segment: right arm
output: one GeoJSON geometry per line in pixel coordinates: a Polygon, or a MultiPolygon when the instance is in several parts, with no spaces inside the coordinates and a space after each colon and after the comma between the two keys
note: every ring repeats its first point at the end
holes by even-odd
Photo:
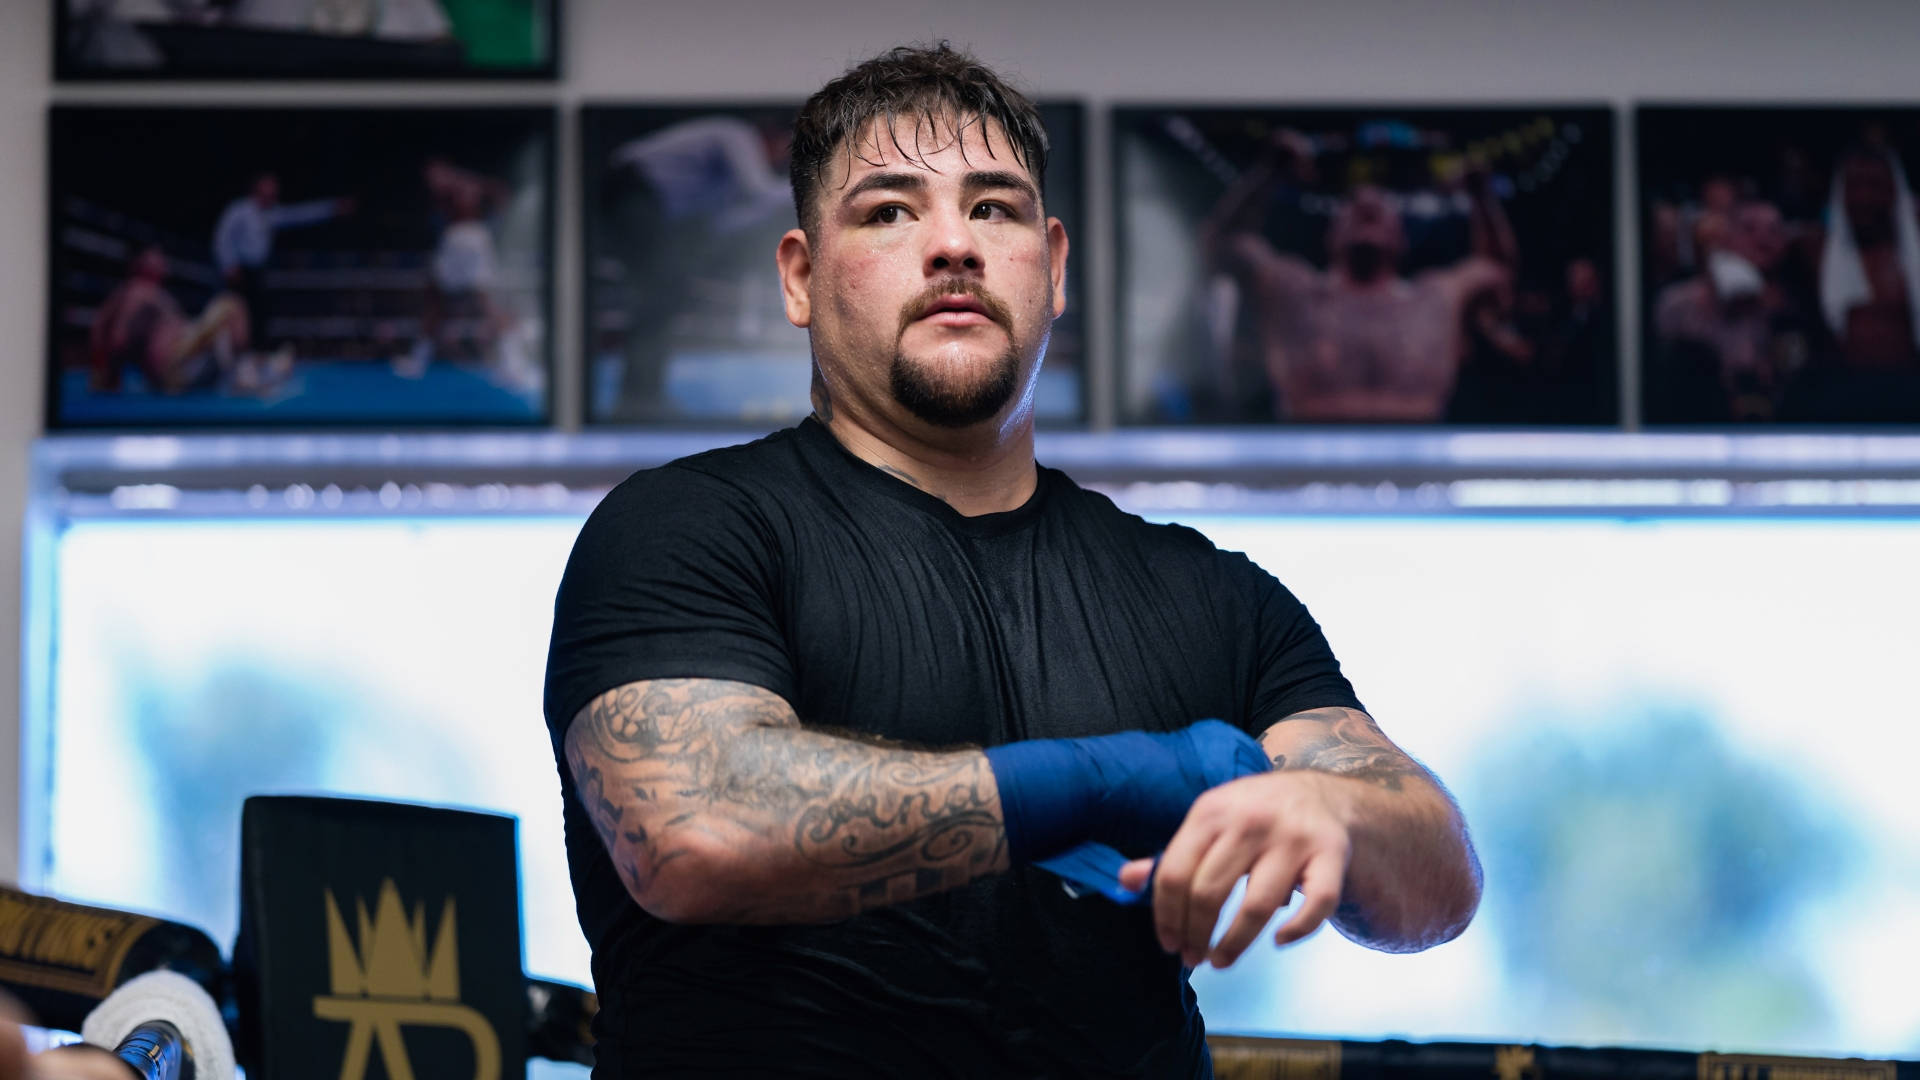
{"type": "Polygon", "coordinates": [[[1279,264],[1289,261],[1262,235],[1266,209],[1277,187],[1289,182],[1303,184],[1312,176],[1313,154],[1312,144],[1298,133],[1283,129],[1272,138],[1262,156],[1229,187],[1201,225],[1199,236],[1204,259],[1216,270],[1257,279],[1275,273],[1279,264]]]}
{"type": "Polygon", "coordinates": [[[676,923],[824,923],[955,887],[1009,867],[998,786],[985,754],[978,750],[931,752],[896,748],[804,728],[786,700],[758,686],[715,679],[656,679],[629,683],[597,696],[573,718],[563,748],[583,805],[632,898],[653,916],[676,923]]]}
{"type": "Polygon", "coordinates": [[[328,198],[292,204],[282,204],[265,211],[263,216],[270,229],[275,229],[320,223],[345,214],[352,200],[345,198],[328,198]]]}

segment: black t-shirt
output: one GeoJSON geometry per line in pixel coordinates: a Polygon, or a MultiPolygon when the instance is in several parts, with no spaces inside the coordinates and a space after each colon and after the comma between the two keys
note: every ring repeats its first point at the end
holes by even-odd
{"type": "MultiPolygon", "coordinates": [[[[1017,510],[971,517],[853,457],[813,419],[745,446],[713,451],[633,475],[601,502],[580,533],[558,592],[544,707],[557,752],[571,718],[596,695],[636,679],[703,676],[755,684],[786,698],[803,722],[936,747],[1179,727],[1219,717],[1255,735],[1293,711],[1359,705],[1315,622],[1287,589],[1241,554],[1221,552],[1193,529],[1147,523],[1044,467],[1035,494],[1017,510]]],[[[630,900],[579,803],[562,757],[567,843],[580,920],[593,950],[600,1078],[688,1075],[851,1077],[1210,1076],[1202,1025],[1180,961],[1158,949],[1148,909],[1070,897],[1048,873],[1028,867],[831,925],[757,927],[668,925],[630,900]]]]}

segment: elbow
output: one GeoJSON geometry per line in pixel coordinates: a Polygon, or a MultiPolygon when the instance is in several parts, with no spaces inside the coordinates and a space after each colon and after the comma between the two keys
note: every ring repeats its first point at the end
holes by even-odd
{"type": "Polygon", "coordinates": [[[1429,840],[1428,856],[1417,869],[1410,867],[1394,881],[1374,878],[1353,903],[1343,904],[1334,921],[1337,928],[1350,939],[1368,948],[1391,953],[1416,953],[1450,942],[1465,932],[1478,911],[1484,886],[1481,864],[1463,825],[1455,818],[1447,835],[1429,840]]]}
{"type": "Polygon", "coordinates": [[[1431,904],[1423,930],[1410,941],[1405,951],[1419,951],[1454,940],[1468,928],[1477,912],[1483,894],[1483,872],[1475,848],[1462,828],[1459,833],[1459,853],[1453,861],[1452,872],[1430,892],[1431,904]]]}
{"type": "Polygon", "coordinates": [[[731,921],[739,891],[728,884],[735,874],[734,856],[708,837],[676,837],[673,848],[643,854],[635,851],[624,852],[621,861],[622,876],[631,899],[652,917],[671,924],[698,925],[731,921]]]}
{"type": "Polygon", "coordinates": [[[1467,843],[1458,881],[1449,888],[1442,890],[1435,907],[1428,940],[1418,947],[1422,949],[1451,941],[1458,937],[1468,928],[1477,912],[1482,897],[1483,879],[1481,866],[1471,845],[1467,843]]]}
{"type": "Polygon", "coordinates": [[[1427,903],[1419,930],[1409,936],[1402,951],[1419,951],[1454,940],[1468,928],[1477,912],[1483,894],[1483,871],[1475,849],[1456,809],[1449,817],[1454,850],[1444,859],[1442,871],[1426,891],[1427,903]]]}

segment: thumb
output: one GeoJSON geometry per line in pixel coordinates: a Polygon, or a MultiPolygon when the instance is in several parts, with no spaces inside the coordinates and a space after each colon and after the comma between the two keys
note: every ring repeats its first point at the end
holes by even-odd
{"type": "Polygon", "coordinates": [[[1143,890],[1151,879],[1152,872],[1157,862],[1157,858],[1142,858],[1129,861],[1120,868],[1118,878],[1122,887],[1135,892],[1143,890]]]}

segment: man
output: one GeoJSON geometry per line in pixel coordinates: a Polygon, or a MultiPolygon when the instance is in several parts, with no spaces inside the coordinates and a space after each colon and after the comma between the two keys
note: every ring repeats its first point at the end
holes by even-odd
{"type": "Polygon", "coordinates": [[[489,364],[502,376],[524,369],[530,362],[522,355],[508,363],[500,354],[516,352],[513,335],[516,321],[509,307],[498,298],[498,257],[490,218],[513,196],[510,185],[436,157],[425,162],[421,176],[432,203],[440,236],[428,267],[427,286],[422,300],[421,335],[409,352],[393,359],[393,372],[405,378],[422,378],[433,360],[469,359],[489,364]]]}
{"type": "Polygon", "coordinates": [[[218,219],[212,239],[216,265],[227,285],[243,299],[260,329],[260,337],[267,342],[269,299],[264,284],[265,268],[271,257],[275,232],[282,228],[319,223],[353,212],[355,203],[349,198],[323,199],[281,206],[278,175],[265,171],[255,177],[248,194],[232,201],[218,219]]]}
{"type": "Polygon", "coordinates": [[[1839,342],[1844,366],[1855,371],[1887,372],[1920,370],[1916,345],[1920,335],[1920,212],[1898,160],[1887,148],[1863,145],[1850,148],[1836,164],[1820,266],[1821,301],[1829,324],[1839,342]]]}
{"type": "Polygon", "coordinates": [[[1311,169],[1311,143],[1293,131],[1275,136],[1268,154],[1229,189],[1201,231],[1208,262],[1238,282],[1255,319],[1261,356],[1281,419],[1306,422],[1429,422],[1443,418],[1465,346],[1461,327],[1471,301],[1509,288],[1518,248],[1484,171],[1466,174],[1473,253],[1451,266],[1405,278],[1398,267],[1407,246],[1401,216],[1390,194],[1374,186],[1357,187],[1328,223],[1326,241],[1331,265],[1323,272],[1297,256],[1281,253],[1262,234],[1262,217],[1273,187],[1289,173],[1311,169]]]}
{"type": "Polygon", "coordinates": [[[1656,299],[1654,325],[1661,351],[1649,376],[1652,420],[1773,420],[1787,382],[1805,363],[1811,347],[1792,295],[1781,283],[1781,270],[1791,244],[1780,210],[1766,200],[1746,199],[1726,210],[1703,218],[1700,235],[1701,272],[1666,287],[1656,299]]]}
{"type": "Polygon", "coordinates": [[[148,247],[134,257],[128,278],[112,291],[96,311],[89,332],[89,386],[95,392],[119,392],[129,367],[140,372],[150,390],[170,395],[219,387],[248,394],[273,388],[291,372],[291,352],[283,350],[263,361],[250,352],[250,317],[243,300],[230,293],[217,294],[197,318],[188,319],[163,284],[170,270],[164,255],[158,247],[148,247]]]}
{"type": "Polygon", "coordinates": [[[607,497],[583,529],[558,592],[545,707],[560,764],[574,886],[601,1002],[597,1077],[736,1075],[763,1077],[1211,1076],[1187,970],[1235,960],[1297,887],[1305,897],[1275,938],[1291,943],[1329,917],[1350,937],[1389,950],[1419,949],[1458,934],[1478,903],[1478,868],[1451,799],[1362,713],[1316,625],[1288,591],[1242,556],[1219,552],[1191,529],[1148,525],[1033,461],[1033,386],[1052,322],[1063,310],[1068,237],[1043,208],[1046,139],[1031,103],[970,58],[945,46],[894,50],[829,83],[801,110],[791,171],[799,222],[777,251],[788,318],[811,333],[815,414],[795,429],[637,474],[607,497]],[[1035,864],[1093,840],[1126,852],[1118,885],[1146,894],[1150,907],[1073,897],[1035,864]],[[1217,944],[1209,939],[1223,901],[1240,877],[1250,878],[1240,915],[1217,944]],[[1225,764],[1251,775],[1204,790],[1225,764]]]}
{"type": "Polygon", "coordinates": [[[669,369],[677,344],[674,322],[686,318],[687,310],[736,253],[752,256],[755,273],[765,273],[764,235],[783,231],[791,195],[782,168],[789,152],[790,131],[730,115],[709,115],[684,120],[623,142],[607,155],[599,195],[606,234],[600,238],[620,266],[619,302],[625,307],[625,357],[596,362],[593,409],[601,419],[640,420],[675,417],[676,410],[666,396],[669,369]]]}

